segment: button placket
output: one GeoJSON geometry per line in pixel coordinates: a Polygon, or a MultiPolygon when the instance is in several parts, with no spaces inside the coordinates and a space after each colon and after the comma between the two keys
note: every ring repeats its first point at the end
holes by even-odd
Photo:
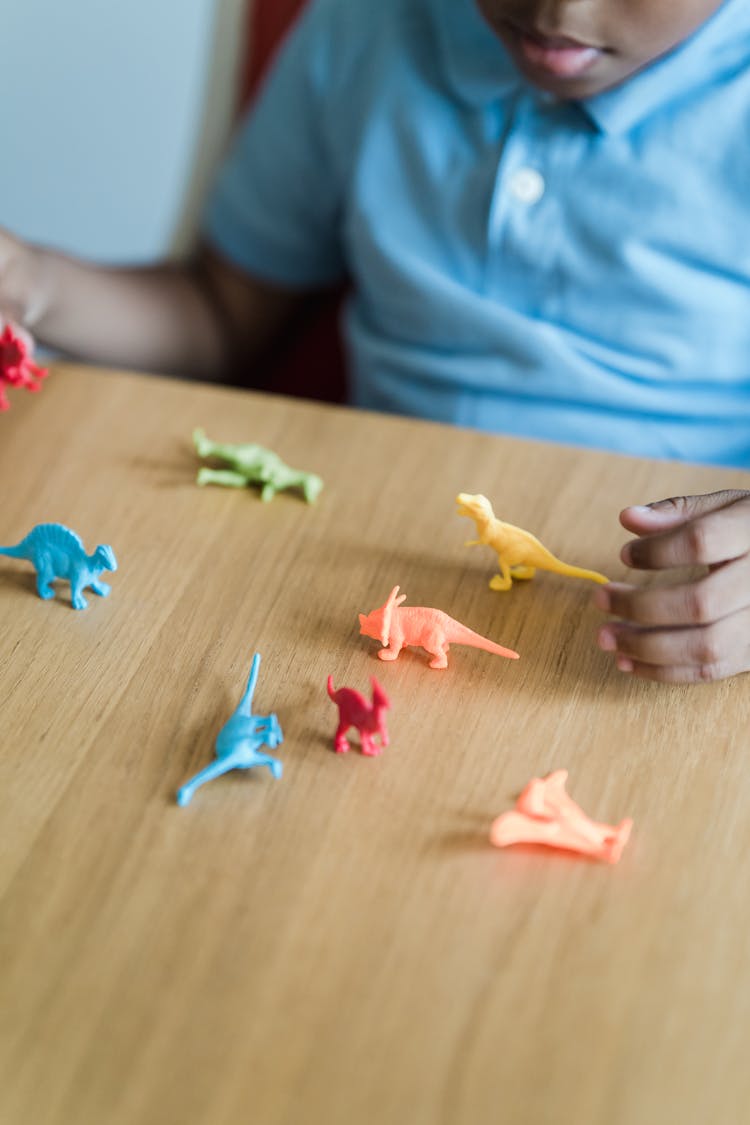
{"type": "Polygon", "coordinates": [[[523,166],[513,172],[508,181],[508,189],[513,197],[519,202],[528,205],[532,205],[540,200],[545,190],[545,181],[542,175],[536,168],[529,166],[523,166]]]}
{"type": "Polygon", "coordinates": [[[550,285],[558,241],[559,208],[550,193],[546,173],[547,161],[555,158],[554,139],[550,138],[549,107],[541,105],[529,94],[519,97],[507,129],[498,165],[488,228],[487,282],[490,294],[509,295],[515,307],[527,310],[530,315],[537,315],[542,307],[554,302],[555,284],[550,285]]]}

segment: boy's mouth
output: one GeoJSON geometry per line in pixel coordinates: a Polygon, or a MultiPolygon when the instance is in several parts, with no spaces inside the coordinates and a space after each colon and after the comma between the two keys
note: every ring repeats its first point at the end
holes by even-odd
{"type": "Polygon", "coordinates": [[[510,25],[510,29],[516,42],[520,58],[533,70],[555,78],[575,78],[580,76],[597,62],[606,53],[603,48],[576,40],[566,36],[552,36],[510,25]]]}

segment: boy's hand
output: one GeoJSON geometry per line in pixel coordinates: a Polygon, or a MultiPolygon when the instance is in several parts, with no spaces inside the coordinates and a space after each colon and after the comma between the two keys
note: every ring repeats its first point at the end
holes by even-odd
{"type": "Polygon", "coordinates": [[[622,619],[600,627],[597,641],[602,650],[614,653],[619,670],[662,682],[683,683],[722,679],[750,669],[750,491],[723,491],[711,494],[668,499],[644,506],[626,508],[619,516],[624,527],[638,536],[623,547],[620,558],[630,567],[649,570],[666,570],[676,567],[703,565],[709,569],[700,576],[658,587],[642,588],[614,582],[598,589],[593,597],[597,607],[622,619]]]}
{"type": "Polygon", "coordinates": [[[34,248],[17,239],[0,228],[0,332],[7,323],[11,323],[17,332],[21,326],[32,329],[42,313],[46,299],[43,288],[39,254],[34,248]]]}

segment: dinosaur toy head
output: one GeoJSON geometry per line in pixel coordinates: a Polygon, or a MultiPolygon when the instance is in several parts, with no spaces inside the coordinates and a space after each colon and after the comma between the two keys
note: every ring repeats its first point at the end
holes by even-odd
{"type": "Polygon", "coordinates": [[[368,614],[359,614],[360,634],[378,640],[382,640],[382,616],[383,608],[373,611],[368,614]]]}
{"type": "Polygon", "coordinates": [[[111,546],[107,545],[98,545],[94,553],[94,559],[97,565],[103,568],[113,572],[117,570],[118,566],[114,552],[111,546]]]}
{"type": "Polygon", "coordinates": [[[459,493],[456,499],[458,507],[457,510],[459,515],[467,516],[473,519],[479,518],[484,519],[493,518],[494,514],[492,506],[489,500],[483,494],[477,494],[459,493]]]}
{"type": "Polygon", "coordinates": [[[406,595],[399,595],[400,586],[394,586],[384,606],[372,611],[368,615],[359,614],[360,634],[379,640],[383,646],[388,647],[389,641],[393,611],[405,600],[406,595]]]}

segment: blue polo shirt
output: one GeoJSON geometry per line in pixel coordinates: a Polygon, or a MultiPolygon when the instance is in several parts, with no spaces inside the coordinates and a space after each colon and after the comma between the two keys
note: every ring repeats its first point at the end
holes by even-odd
{"type": "Polygon", "coordinates": [[[521,76],[471,0],[314,0],[285,46],[260,99],[239,132],[206,209],[207,239],[240,269],[286,287],[316,287],[350,277],[354,288],[346,315],[352,399],[358,405],[514,434],[654,456],[750,467],[750,2],[729,0],[683,45],[615,89],[582,102],[561,102],[537,90],[521,76]]]}

